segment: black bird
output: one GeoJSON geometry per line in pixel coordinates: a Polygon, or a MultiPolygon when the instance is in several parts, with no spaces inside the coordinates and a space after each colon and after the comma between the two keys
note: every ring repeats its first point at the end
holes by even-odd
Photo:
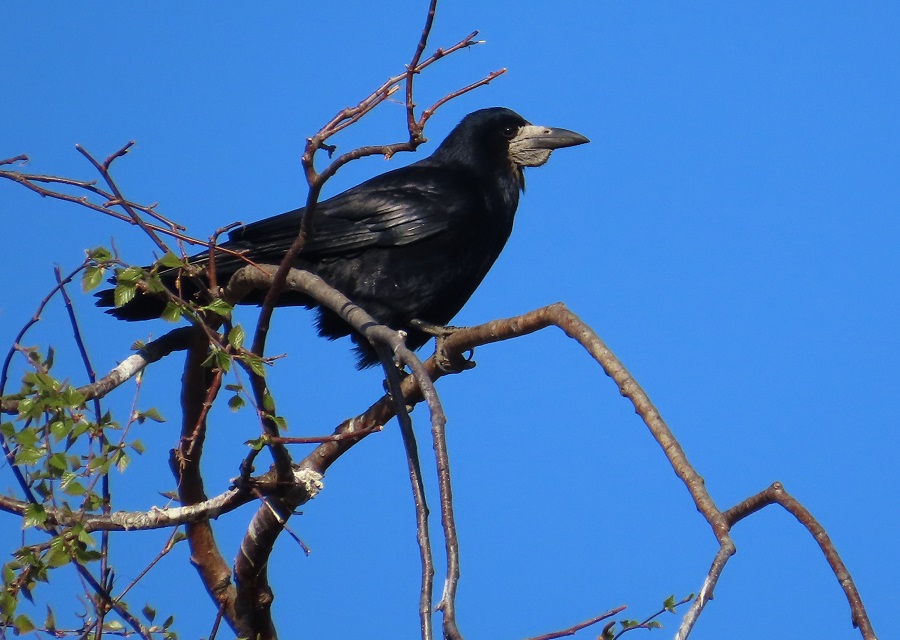
{"type": "MultiPolygon", "coordinates": [[[[523,167],[544,165],[553,149],[584,144],[589,139],[573,131],[532,125],[514,111],[500,107],[478,110],[464,117],[430,157],[373,178],[317,205],[308,224],[308,239],[294,266],[317,274],[383,324],[408,333],[407,345],[415,350],[427,342],[429,335],[409,326],[413,319],[436,325],[447,325],[471,296],[501,252],[511,232],[520,192],[525,187],[523,167]]],[[[241,252],[257,264],[279,264],[298,233],[305,210],[301,208],[237,228],[222,246],[241,252]]],[[[359,369],[379,363],[370,344],[330,310],[318,308],[318,334],[333,339],[350,334],[357,345],[359,369]]],[[[139,294],[131,302],[107,312],[124,320],[141,320],[159,317],[166,303],[150,294],[139,294]]],[[[220,254],[216,260],[216,278],[221,286],[246,262],[220,254]]],[[[315,306],[314,301],[297,293],[284,292],[277,304],[315,306]]],[[[98,306],[113,306],[112,289],[98,294],[98,306]]],[[[260,290],[241,302],[260,304],[265,292],[260,290]]],[[[203,254],[191,261],[203,264],[203,254]]]]}

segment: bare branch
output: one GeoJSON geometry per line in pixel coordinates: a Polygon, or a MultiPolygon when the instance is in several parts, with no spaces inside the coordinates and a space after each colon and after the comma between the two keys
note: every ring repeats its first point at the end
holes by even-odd
{"type": "MultiPolygon", "coordinates": [[[[204,367],[209,343],[202,329],[190,327],[190,342],[182,380],[182,419],[181,436],[177,450],[173,450],[170,460],[170,464],[177,481],[179,498],[183,505],[193,505],[206,501],[203,481],[199,466],[205,434],[205,427],[198,430],[197,425],[202,423],[203,405],[209,391],[208,369],[204,367]]],[[[219,551],[209,520],[187,524],[186,532],[191,551],[191,557],[206,589],[218,606],[223,608],[226,618],[238,635],[246,635],[234,611],[235,589],[231,581],[231,570],[219,551]]]]}
{"type": "Polygon", "coordinates": [[[866,640],[874,640],[876,636],[858,591],[852,578],[825,529],[806,508],[788,493],[780,482],[775,482],[765,490],[749,498],[729,509],[723,514],[727,522],[732,526],[752,514],[771,504],[778,504],[797,519],[811,534],[820,548],[846,596],[851,609],[853,626],[859,628],[862,635],[866,640]]]}

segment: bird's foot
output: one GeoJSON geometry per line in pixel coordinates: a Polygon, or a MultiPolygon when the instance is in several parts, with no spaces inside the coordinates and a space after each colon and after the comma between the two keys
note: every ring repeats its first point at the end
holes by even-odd
{"type": "Polygon", "coordinates": [[[435,337],[436,344],[434,357],[436,366],[444,373],[457,373],[474,368],[477,363],[473,360],[474,350],[468,350],[465,355],[457,354],[449,355],[444,347],[445,340],[462,328],[448,325],[438,325],[415,319],[409,323],[413,328],[435,337]]]}

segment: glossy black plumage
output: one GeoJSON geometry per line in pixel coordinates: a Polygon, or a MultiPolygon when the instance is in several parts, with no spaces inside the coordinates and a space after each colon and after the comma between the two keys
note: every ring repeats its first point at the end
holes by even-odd
{"type": "MultiPolygon", "coordinates": [[[[437,325],[447,324],[468,300],[495,261],[510,235],[520,191],[524,189],[523,167],[545,163],[552,149],[588,142],[583,136],[566,130],[535,127],[511,110],[491,107],[467,115],[429,158],[375,177],[317,205],[308,226],[308,240],[295,265],[318,275],[385,325],[408,332],[407,344],[414,349],[426,343],[429,336],[408,327],[413,318],[437,325]]],[[[299,209],[237,228],[224,245],[259,264],[278,264],[298,233],[304,210],[299,209]]],[[[120,319],[135,320],[158,317],[164,305],[160,300],[143,294],[124,306],[108,311],[120,319]]],[[[353,333],[335,313],[319,309],[318,333],[332,339],[353,333]]],[[[217,257],[216,270],[220,285],[247,263],[223,256],[217,257]]],[[[358,346],[360,368],[377,363],[377,358],[363,337],[352,335],[358,346]]],[[[279,297],[279,305],[314,305],[310,299],[288,292],[279,297]]],[[[111,290],[99,293],[99,306],[112,306],[111,290]]],[[[265,292],[258,292],[242,302],[259,304],[265,292]]]]}

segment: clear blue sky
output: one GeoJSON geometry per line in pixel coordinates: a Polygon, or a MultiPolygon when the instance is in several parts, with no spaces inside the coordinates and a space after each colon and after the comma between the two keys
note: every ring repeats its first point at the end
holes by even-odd
{"type": "MultiPolygon", "coordinates": [[[[475,28],[488,43],[443,61],[419,79],[417,97],[422,106],[496,68],[510,68],[497,82],[446,106],[430,122],[426,154],[465,113],[485,106],[508,105],[536,123],[575,129],[593,143],[556,153],[547,166],[531,170],[509,247],[456,323],[475,323],[563,300],[600,333],[652,396],[723,509],[780,479],[825,525],[856,580],[877,631],[888,634],[900,595],[897,404],[900,241],[900,4],[885,2],[700,3],[560,2],[539,5],[465,0],[440,5],[431,46],[450,45],[475,28]]],[[[75,142],[102,157],[133,138],[136,150],[116,165],[116,177],[130,199],[152,203],[202,237],[232,220],[252,220],[293,208],[306,198],[299,162],[303,142],[340,108],[354,103],[408,62],[423,22],[424,2],[351,2],[338,7],[294,3],[136,7],[120,3],[8,4],[0,29],[5,62],[0,81],[0,156],[31,155],[30,172],[93,177],[75,142]]],[[[565,627],[623,603],[637,619],[668,597],[697,591],[715,552],[714,538],[630,406],[573,342],[551,332],[477,350],[478,369],[438,385],[446,406],[463,568],[459,599],[460,626],[467,637],[521,638],[565,627]]],[[[272,558],[276,620],[284,637],[415,638],[418,563],[411,498],[398,434],[393,426],[350,452],[326,477],[326,489],[290,524],[314,552],[308,558],[284,535],[272,558]]],[[[734,529],[738,549],[693,637],[739,639],[765,637],[856,638],[843,595],[812,540],[786,513],[772,507],[734,529]]],[[[52,264],[75,267],[88,247],[115,242],[127,259],[146,263],[153,247],[130,228],[77,207],[46,201],[11,183],[0,183],[5,259],[0,335],[4,350],[52,283],[52,264]]],[[[270,376],[292,435],[322,434],[368,405],[382,389],[379,372],[355,373],[346,344],[316,340],[308,312],[289,310],[276,315],[271,353],[289,353],[270,376]]],[[[208,635],[215,613],[182,547],[133,592],[132,607],[151,602],[163,615],[174,614],[183,639],[208,635]]],[[[148,509],[174,484],[164,465],[179,428],[170,422],[137,429],[150,449],[115,486],[118,508],[148,509]]],[[[257,427],[250,413],[215,413],[206,469],[210,494],[224,490],[257,427]]],[[[125,357],[133,340],[170,327],[116,324],[81,297],[76,302],[99,371],[125,357]]],[[[338,141],[342,148],[403,138],[402,107],[389,103],[338,141]]],[[[114,537],[112,551],[123,585],[163,546],[164,533],[114,537]]],[[[61,373],[83,383],[62,310],[56,307],[26,342],[59,345],[61,373]]],[[[176,358],[147,375],[140,402],[175,418],[179,364],[176,358]]],[[[416,156],[361,161],[342,171],[327,187],[330,195],[416,156]]],[[[234,557],[249,507],[215,525],[226,557],[234,557]]],[[[75,608],[62,575],[54,580],[58,614],[75,608]]],[[[421,449],[429,453],[426,414],[416,413],[421,449]]],[[[6,517],[4,549],[16,544],[18,523],[6,517]]],[[[668,616],[659,637],[671,637],[678,619],[668,616]]],[[[124,412],[133,393],[126,389],[115,401],[124,412]]],[[[0,488],[14,485],[7,469],[0,488]]]]}

